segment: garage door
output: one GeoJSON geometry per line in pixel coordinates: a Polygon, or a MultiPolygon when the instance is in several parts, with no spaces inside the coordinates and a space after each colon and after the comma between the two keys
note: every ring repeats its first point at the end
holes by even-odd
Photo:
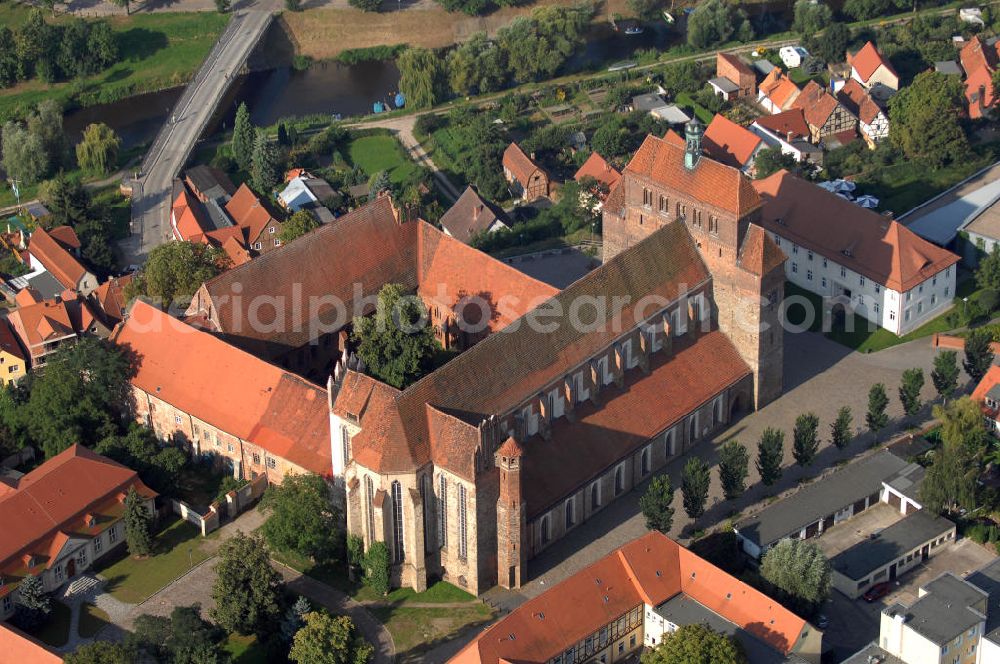
{"type": "Polygon", "coordinates": [[[888,504],[898,510],[901,508],[901,498],[896,494],[889,492],[888,497],[888,504]]]}
{"type": "Polygon", "coordinates": [[[819,522],[814,522],[816,523],[810,524],[806,529],[805,536],[808,540],[808,538],[814,537],[818,534],[819,528],[819,522]]]}
{"type": "Polygon", "coordinates": [[[866,509],[865,506],[865,499],[861,499],[853,504],[853,514],[858,514],[866,509]]]}

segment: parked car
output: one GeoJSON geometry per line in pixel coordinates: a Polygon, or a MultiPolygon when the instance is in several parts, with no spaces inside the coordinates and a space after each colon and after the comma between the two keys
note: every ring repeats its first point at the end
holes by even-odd
{"type": "Polygon", "coordinates": [[[863,599],[869,603],[874,602],[886,596],[890,592],[892,585],[886,581],[873,586],[863,595],[863,599]]]}

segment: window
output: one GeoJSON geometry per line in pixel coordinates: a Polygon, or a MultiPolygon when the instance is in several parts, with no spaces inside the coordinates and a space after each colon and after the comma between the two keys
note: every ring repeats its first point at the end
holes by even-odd
{"type": "Polygon", "coordinates": [[[342,444],[343,462],[345,469],[349,463],[351,451],[351,437],[348,428],[342,424],[341,428],[342,438],[342,444]]]}
{"type": "Polygon", "coordinates": [[[945,297],[949,296],[950,287],[945,287],[944,291],[944,295],[945,297]]]}
{"type": "Polygon", "coordinates": [[[792,248],[793,255],[794,254],[798,254],[798,249],[799,249],[798,245],[793,243],[792,248]]]}
{"type": "Polygon", "coordinates": [[[219,433],[216,433],[215,438],[215,444],[216,448],[221,446],[221,437],[219,433]]]}
{"type": "Polygon", "coordinates": [[[431,475],[424,475],[420,477],[420,494],[422,507],[424,534],[425,553],[433,552],[432,527],[433,529],[432,510],[429,501],[433,495],[432,479],[431,475]]]}
{"type": "Polygon", "coordinates": [[[61,582],[64,578],[65,571],[62,566],[57,566],[54,570],[56,580],[61,582]]]}
{"type": "Polygon", "coordinates": [[[667,212],[669,206],[668,199],[662,195],[659,195],[659,201],[658,208],[659,212],[663,213],[667,212]]]}
{"type": "Polygon", "coordinates": [[[911,301],[912,293],[912,291],[908,291],[905,295],[905,299],[907,302],[911,301]]]}
{"type": "Polygon", "coordinates": [[[876,302],[876,303],[873,304],[873,310],[876,315],[880,312],[880,304],[876,302]]]}
{"type": "Polygon", "coordinates": [[[675,431],[674,429],[669,429],[664,436],[664,441],[665,455],[668,459],[676,454],[675,431]]]}
{"type": "Polygon", "coordinates": [[[806,277],[808,281],[812,281],[813,279],[813,274],[812,270],[807,270],[807,277],[806,277]]]}
{"type": "Polygon", "coordinates": [[[367,525],[369,545],[375,541],[374,498],[373,482],[370,476],[365,476],[365,483],[367,510],[367,525]]]}
{"type": "Polygon", "coordinates": [[[270,226],[272,227],[269,227],[269,232],[270,234],[274,234],[276,232],[276,228],[274,226],[270,226]]]}
{"type": "Polygon", "coordinates": [[[792,273],[797,273],[798,271],[797,263],[792,261],[791,265],[791,269],[792,273]]]}
{"type": "Polygon", "coordinates": [[[117,524],[113,525],[108,531],[108,535],[109,543],[112,544],[116,543],[117,539],[117,524]]]}
{"type": "Polygon", "coordinates": [[[4,614],[10,613],[13,609],[12,597],[9,593],[2,598],[2,605],[4,614]]]}
{"type": "Polygon", "coordinates": [[[936,295],[934,294],[932,294],[930,302],[930,305],[933,307],[936,303],[936,295]]]}
{"type": "Polygon", "coordinates": [[[267,468],[275,469],[276,467],[276,459],[273,457],[265,457],[266,463],[267,468]]]}
{"type": "Polygon", "coordinates": [[[876,283],[875,282],[874,287],[875,293],[878,294],[880,293],[880,288],[881,288],[880,284],[876,283]]]}
{"type": "Polygon", "coordinates": [[[403,517],[402,492],[400,481],[393,481],[391,487],[391,493],[393,525],[393,561],[397,563],[403,562],[404,558],[404,542],[403,538],[404,534],[403,517]]]}
{"type": "Polygon", "coordinates": [[[641,475],[643,476],[647,475],[650,471],[650,447],[648,446],[643,449],[640,457],[641,475]]]}
{"type": "Polygon", "coordinates": [[[594,481],[591,485],[590,489],[591,505],[591,509],[594,510],[599,509],[601,505],[600,486],[599,482],[594,481]]]}
{"type": "Polygon", "coordinates": [[[97,535],[93,540],[93,543],[95,554],[99,554],[102,550],[103,546],[103,538],[101,535],[97,535]]]}
{"type": "Polygon", "coordinates": [[[548,544],[551,539],[549,516],[545,514],[540,521],[540,538],[542,545],[548,544]]]}
{"type": "Polygon", "coordinates": [[[860,275],[859,276],[859,285],[863,287],[865,284],[865,280],[864,276],[860,275]]]}
{"type": "Polygon", "coordinates": [[[273,246],[277,247],[281,246],[281,241],[279,238],[275,238],[273,241],[273,246]]]}
{"type": "Polygon", "coordinates": [[[260,457],[259,453],[253,453],[252,456],[252,461],[254,465],[259,465],[260,463],[260,457]]]}
{"type": "Polygon", "coordinates": [[[643,191],[643,205],[647,207],[651,207],[652,203],[652,196],[653,196],[652,192],[644,188],[643,191]]]}
{"type": "Polygon", "coordinates": [[[781,247],[781,239],[779,235],[775,234],[774,234],[773,238],[776,245],[776,246],[781,247]]]}
{"type": "Polygon", "coordinates": [[[262,246],[261,242],[258,242],[254,244],[253,247],[255,250],[261,250],[262,246]]]}
{"type": "Polygon", "coordinates": [[[689,418],[689,440],[693,441],[698,438],[697,413],[689,418]]]}
{"type": "Polygon", "coordinates": [[[821,286],[824,288],[828,287],[827,286],[827,281],[826,277],[822,277],[821,280],[821,286]]]}
{"type": "Polygon", "coordinates": [[[447,521],[448,517],[447,508],[447,478],[443,475],[439,475],[439,491],[437,509],[438,507],[438,525],[439,529],[438,538],[438,542],[441,548],[447,547],[447,521]]]}
{"type": "Polygon", "coordinates": [[[842,278],[846,278],[846,269],[843,267],[840,268],[840,273],[842,278]]]}
{"type": "Polygon", "coordinates": [[[812,261],[814,257],[813,252],[810,250],[808,250],[807,253],[807,259],[810,261],[812,261]]]}
{"type": "Polygon", "coordinates": [[[181,423],[181,416],[179,415],[175,415],[174,417],[175,421],[175,425],[178,425],[178,427],[181,423]]]}
{"type": "Polygon", "coordinates": [[[228,443],[227,446],[227,450],[230,454],[231,453],[234,451],[234,447],[232,443],[228,443]]]}
{"type": "Polygon", "coordinates": [[[625,465],[621,464],[616,467],[615,472],[615,496],[618,496],[624,489],[624,466],[625,465]]]}
{"type": "Polygon", "coordinates": [[[827,259],[824,257],[822,260],[822,265],[824,269],[827,268],[828,264],[827,259]]]}
{"type": "Polygon", "coordinates": [[[466,489],[464,485],[458,484],[458,503],[459,519],[459,557],[464,560],[467,558],[467,502],[466,489]]]}
{"type": "Polygon", "coordinates": [[[719,232],[719,221],[718,217],[710,215],[709,222],[709,232],[717,236],[719,232]]]}
{"type": "Polygon", "coordinates": [[[77,558],[77,563],[79,568],[82,569],[86,567],[88,561],[86,549],[85,548],[81,548],[78,553],[77,558]]]}
{"type": "Polygon", "coordinates": [[[565,529],[568,530],[575,525],[575,504],[573,499],[568,499],[564,505],[565,519],[565,529]]]}

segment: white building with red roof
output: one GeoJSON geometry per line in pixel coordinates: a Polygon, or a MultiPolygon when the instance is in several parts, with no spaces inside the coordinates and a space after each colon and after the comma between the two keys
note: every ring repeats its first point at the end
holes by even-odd
{"type": "Polygon", "coordinates": [[[40,576],[47,592],[54,590],[91,567],[95,562],[125,542],[123,518],[125,497],[132,487],[139,494],[152,514],[155,493],[142,482],[134,471],[79,445],[74,445],[25,475],[11,482],[0,478],[0,520],[3,535],[0,539],[0,620],[9,617],[15,610],[18,584],[28,575],[40,576]]]}
{"type": "Polygon", "coordinates": [[[826,298],[830,309],[841,306],[898,335],[904,335],[951,307],[955,292],[958,256],[923,239],[898,222],[848,201],[786,171],[781,171],[753,183],[763,202],[760,223],[789,257],[785,267],[786,277],[794,284],[826,298]]]}
{"type": "Polygon", "coordinates": [[[887,97],[899,89],[899,77],[888,59],[882,55],[873,42],[868,41],[858,52],[852,55],[848,52],[847,61],[851,68],[851,78],[857,81],[867,90],[880,97],[887,97]]]}
{"type": "Polygon", "coordinates": [[[717,114],[705,130],[703,146],[706,154],[716,160],[737,168],[745,173],[752,174],[754,170],[754,160],[758,152],[767,147],[762,138],[746,128],[735,123],[721,114],[717,114]]]}

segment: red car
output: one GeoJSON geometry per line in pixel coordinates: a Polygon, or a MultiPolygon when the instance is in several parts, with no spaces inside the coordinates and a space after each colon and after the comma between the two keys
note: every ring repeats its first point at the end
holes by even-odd
{"type": "Polygon", "coordinates": [[[891,592],[892,585],[886,581],[872,586],[867,592],[863,594],[863,599],[870,603],[882,598],[891,592]]]}

